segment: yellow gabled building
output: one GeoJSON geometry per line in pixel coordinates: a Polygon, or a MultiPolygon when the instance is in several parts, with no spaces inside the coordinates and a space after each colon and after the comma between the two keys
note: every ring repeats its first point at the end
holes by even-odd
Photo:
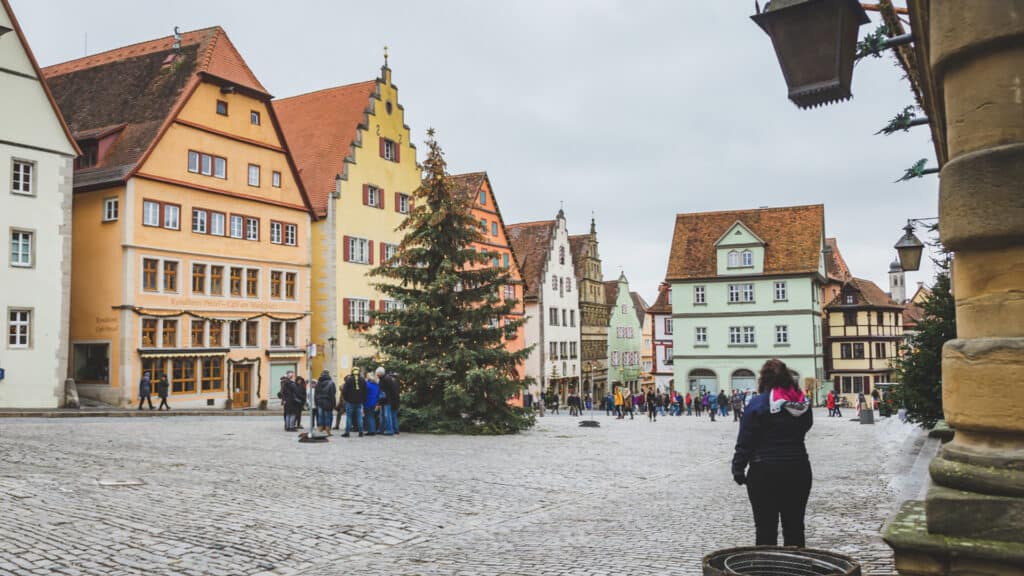
{"type": "Polygon", "coordinates": [[[275,396],[280,376],[290,369],[304,375],[309,319],[310,207],[282,138],[268,94],[220,27],[214,27],[136,44],[45,68],[44,75],[82,151],[74,173],[70,371],[82,395],[125,406],[136,403],[142,373],[168,375],[172,407],[257,405],[275,396]]]}
{"type": "Polygon", "coordinates": [[[366,341],[370,311],[396,306],[371,285],[380,280],[368,276],[370,270],[393,254],[403,235],[395,230],[405,219],[412,204],[412,195],[420,185],[421,174],[397,92],[385,59],[379,79],[327,89],[274,101],[273,105],[311,201],[316,220],[312,229],[313,265],[312,296],[312,338],[322,352],[314,359],[314,373],[326,368],[336,375],[351,368],[356,358],[376,357],[376,350],[366,341]]]}

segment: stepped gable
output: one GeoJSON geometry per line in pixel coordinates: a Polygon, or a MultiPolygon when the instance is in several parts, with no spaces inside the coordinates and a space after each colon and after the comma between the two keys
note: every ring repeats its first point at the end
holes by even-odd
{"type": "Polygon", "coordinates": [[[184,103],[202,74],[242,87],[265,97],[270,96],[248,67],[222,28],[212,27],[181,34],[181,48],[175,51],[173,35],[84,57],[44,68],[42,72],[75,138],[81,140],[120,132],[104,158],[93,167],[75,171],[75,188],[122,182],[135,171],[184,103]]]}
{"type": "Polygon", "coordinates": [[[764,275],[809,274],[818,272],[824,234],[824,206],[816,205],[729,211],[677,214],[666,276],[667,281],[712,278],[717,278],[716,243],[738,220],[766,243],[764,265],[764,275]]]}
{"type": "Polygon", "coordinates": [[[605,304],[610,307],[616,306],[619,289],[617,280],[611,280],[609,281],[604,281],[605,304]]]}
{"type": "Polygon", "coordinates": [[[328,199],[335,190],[335,178],[339,175],[347,177],[346,163],[354,162],[354,146],[360,146],[359,129],[367,126],[372,97],[377,93],[377,79],[331,88],[273,101],[272,106],[281,126],[284,138],[299,170],[300,177],[317,217],[326,216],[328,199]]]}
{"type": "Polygon", "coordinates": [[[543,279],[543,273],[547,258],[550,251],[556,227],[556,220],[548,220],[535,222],[512,224],[506,226],[507,237],[517,257],[523,280],[527,286],[524,292],[524,299],[536,300],[539,295],[539,287],[543,279]]]}

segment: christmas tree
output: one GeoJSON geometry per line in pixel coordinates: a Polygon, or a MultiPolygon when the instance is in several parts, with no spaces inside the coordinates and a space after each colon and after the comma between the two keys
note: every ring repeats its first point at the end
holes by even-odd
{"type": "Polygon", "coordinates": [[[509,405],[507,400],[525,386],[517,374],[517,365],[525,360],[530,349],[511,352],[504,347],[505,333],[517,330],[524,320],[507,318],[515,303],[502,301],[501,288],[513,280],[504,268],[488,266],[489,256],[473,249],[472,242],[484,240],[471,213],[471,200],[448,180],[443,153],[430,129],[427,141],[428,150],[422,184],[415,194],[411,213],[399,228],[405,235],[394,256],[370,272],[383,280],[375,286],[398,305],[370,313],[377,329],[366,336],[385,358],[386,366],[397,374],[403,389],[401,398],[402,428],[428,432],[453,433],[512,433],[532,426],[533,417],[521,408],[509,405]]]}

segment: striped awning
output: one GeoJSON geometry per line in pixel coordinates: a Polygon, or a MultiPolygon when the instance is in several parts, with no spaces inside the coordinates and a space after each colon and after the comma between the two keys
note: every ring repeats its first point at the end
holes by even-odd
{"type": "Polygon", "coordinates": [[[305,357],[305,350],[300,348],[300,349],[270,350],[266,350],[266,355],[272,359],[300,359],[305,357]]]}
{"type": "Polygon", "coordinates": [[[199,348],[195,349],[138,349],[140,358],[145,359],[189,358],[225,356],[229,349],[225,348],[199,348]]]}

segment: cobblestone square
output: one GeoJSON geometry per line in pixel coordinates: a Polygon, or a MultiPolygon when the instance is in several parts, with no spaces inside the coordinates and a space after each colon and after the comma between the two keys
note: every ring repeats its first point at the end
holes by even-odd
{"type": "MultiPolygon", "coordinates": [[[[533,431],[510,437],[448,437],[408,434],[399,437],[333,438],[326,444],[299,444],[276,417],[217,417],[0,419],[0,575],[15,574],[525,574],[700,574],[700,557],[714,549],[753,544],[753,523],[745,491],[733,483],[728,469],[737,428],[729,416],[716,422],[684,416],[618,421],[601,414],[601,428],[578,428],[578,419],[563,415],[542,417],[533,431]]],[[[873,427],[828,417],[819,409],[807,443],[815,476],[807,516],[807,544],[857,556],[868,574],[893,574],[890,549],[879,539],[880,528],[893,511],[923,434],[885,418],[873,427]]]]}

